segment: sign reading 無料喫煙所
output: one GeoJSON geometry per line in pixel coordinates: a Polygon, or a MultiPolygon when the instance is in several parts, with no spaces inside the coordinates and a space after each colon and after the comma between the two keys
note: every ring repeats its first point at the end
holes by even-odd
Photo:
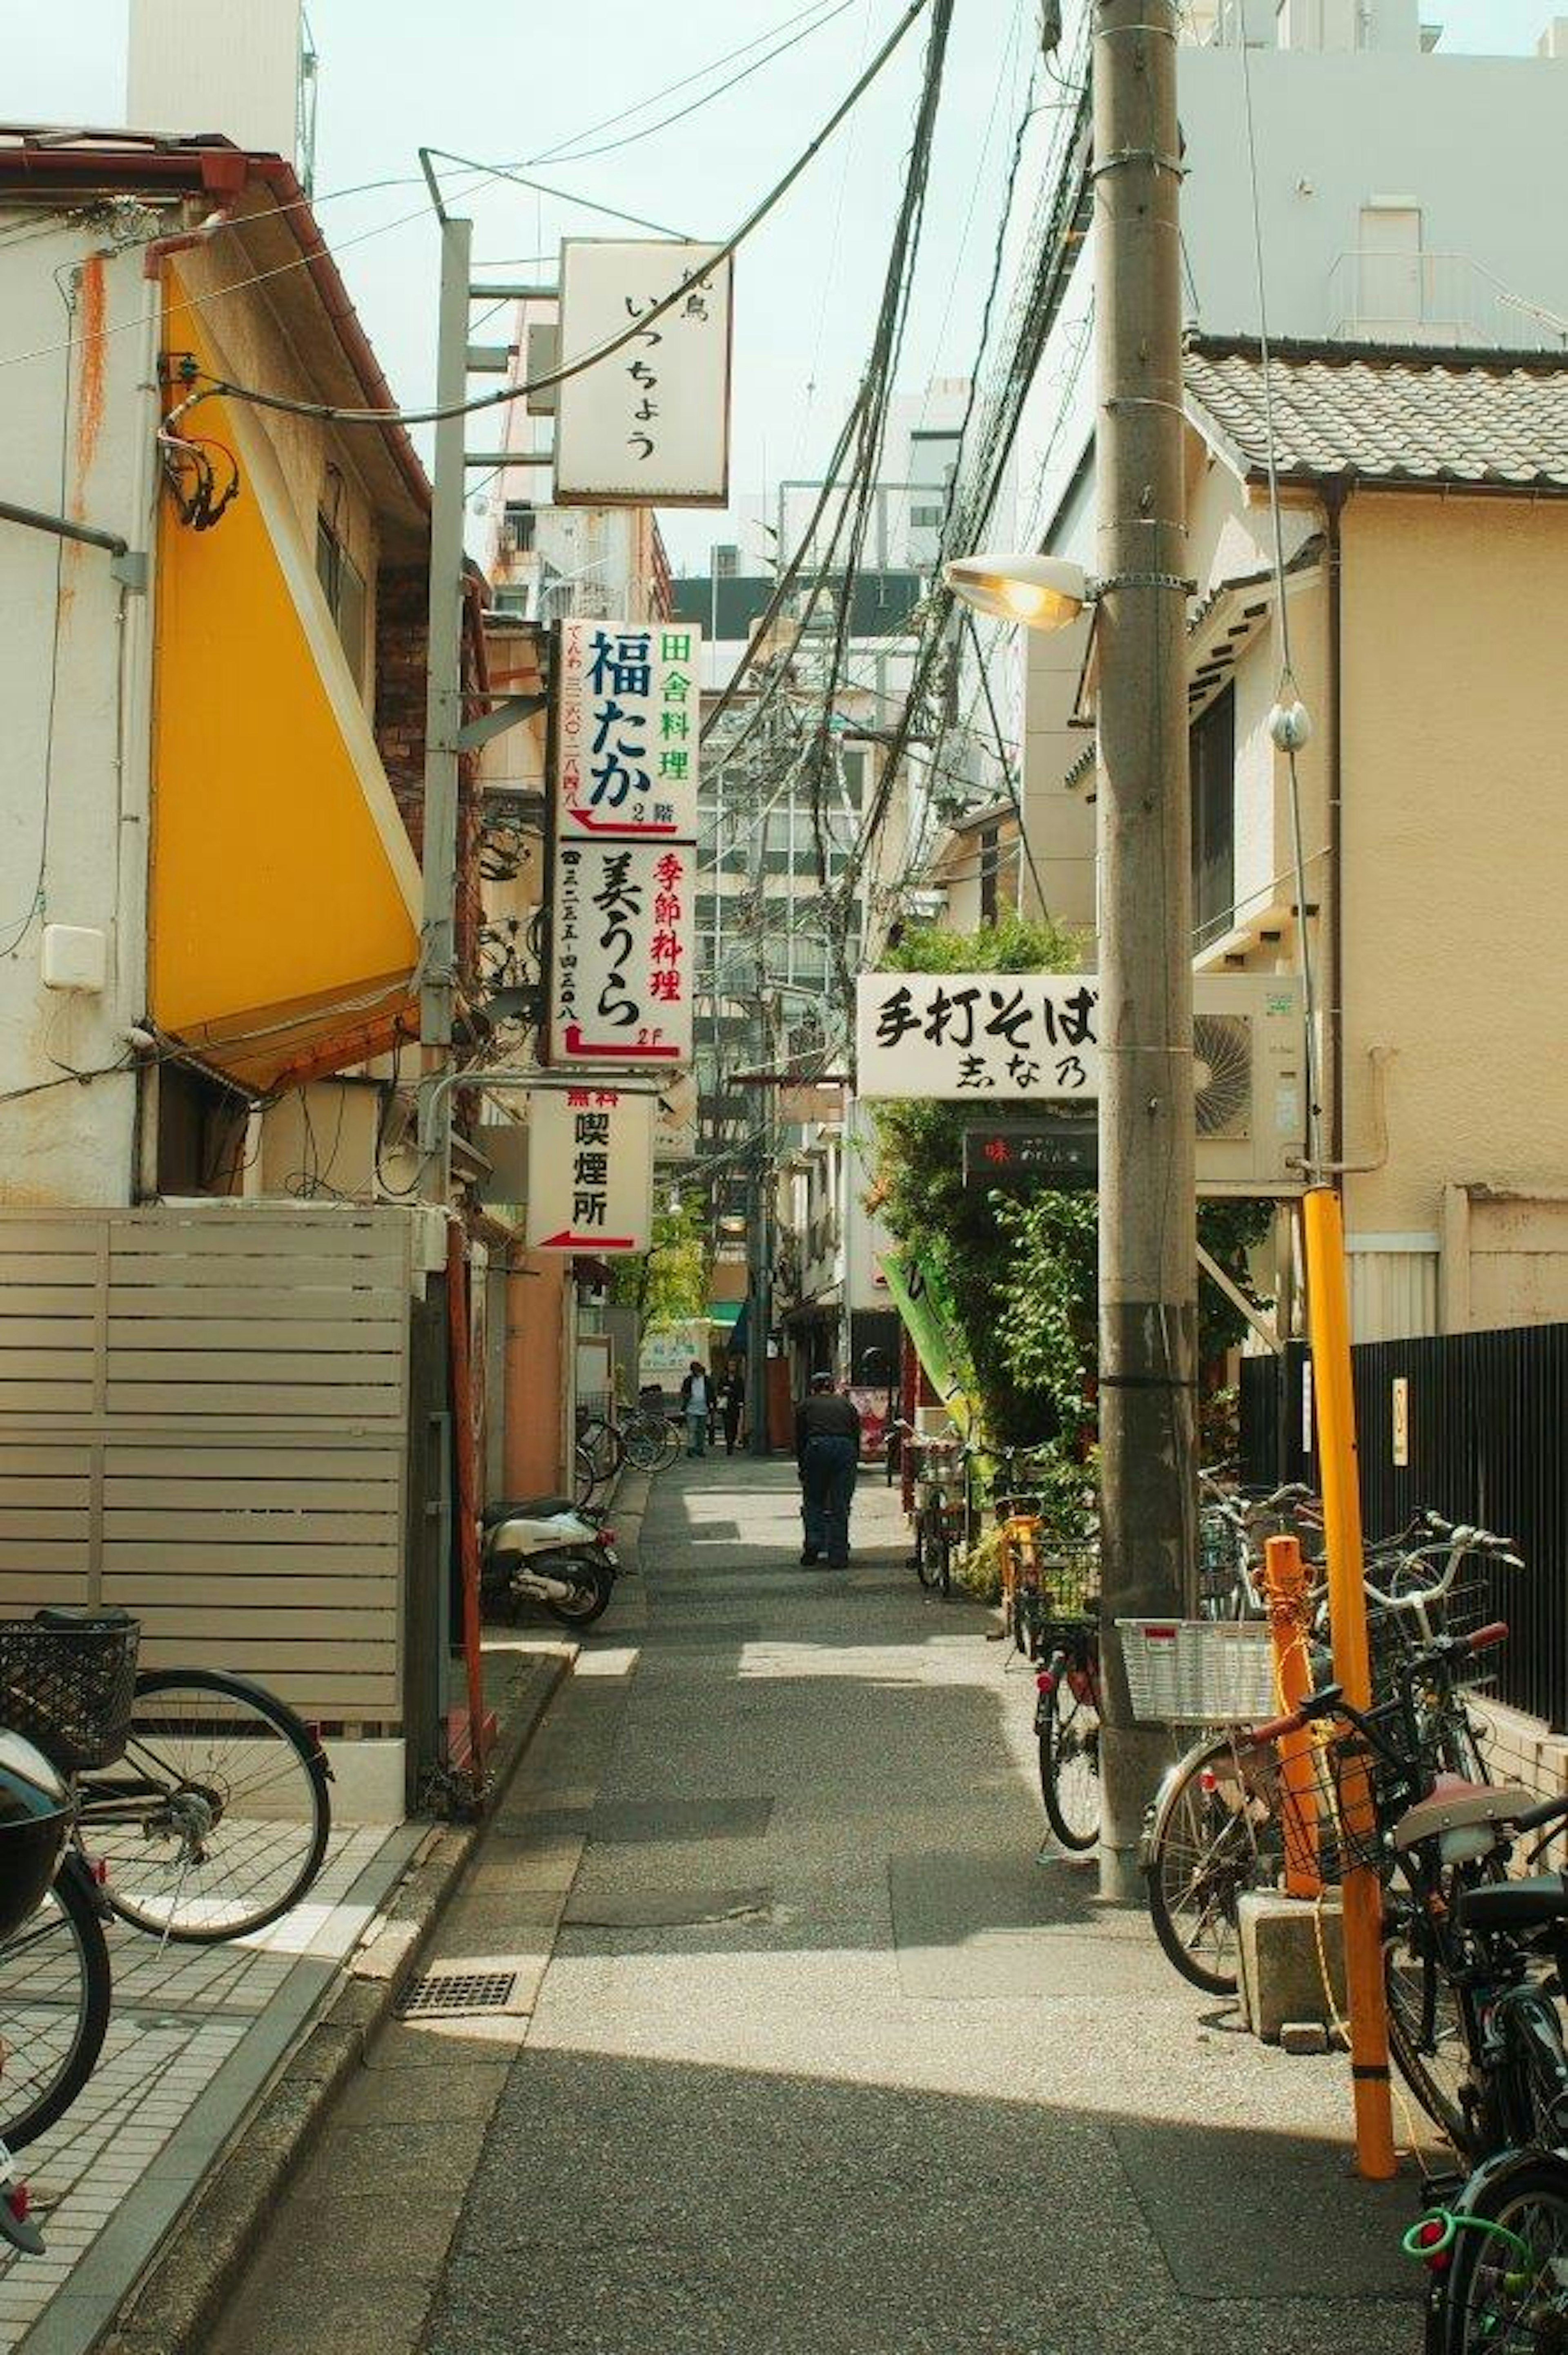
{"type": "Polygon", "coordinates": [[[1097,1097],[1099,1089],[1098,982],[1094,976],[1043,974],[927,974],[895,972],[862,975],[857,983],[856,1093],[863,1100],[922,1098],[1003,1102],[1097,1097]]]}
{"type": "Polygon", "coordinates": [[[549,1065],[678,1071],[691,1061],[693,1040],[696,802],[698,751],[697,633],[690,628],[575,618],[557,624],[550,759],[550,938],[543,1056],[549,1065]]]}
{"type": "Polygon", "coordinates": [[[562,380],[556,389],[555,503],[726,506],[728,499],[728,432],[732,265],[727,259],[703,274],[720,249],[681,240],[571,240],[563,241],[560,270],[560,357],[567,366],[634,331],[602,359],[562,380]],[[641,325],[658,304],[684,286],[672,308],[641,325]]]}
{"type": "Polygon", "coordinates": [[[653,1097],[586,1084],[581,1088],[533,1091],[529,1102],[525,1240],[529,1249],[603,1254],[647,1250],[652,1233],[653,1097]]]}

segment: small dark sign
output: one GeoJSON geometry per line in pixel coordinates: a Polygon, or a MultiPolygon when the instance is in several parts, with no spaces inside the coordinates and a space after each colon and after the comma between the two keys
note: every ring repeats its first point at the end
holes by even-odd
{"type": "Polygon", "coordinates": [[[983,1189],[1092,1189],[1097,1185],[1097,1125],[1094,1121],[1062,1121],[966,1128],[963,1136],[965,1186],[983,1189]]]}

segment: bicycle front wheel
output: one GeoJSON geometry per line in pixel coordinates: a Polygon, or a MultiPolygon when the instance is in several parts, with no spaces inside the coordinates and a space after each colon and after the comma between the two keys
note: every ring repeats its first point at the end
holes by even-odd
{"type": "Polygon", "coordinates": [[[111,2009],[111,1965],[94,1891],[79,1859],[69,1853],[42,1905],[0,1949],[0,2140],[14,2149],[27,2145],[63,2115],[90,2079],[104,2042],[111,2009]]]}
{"type": "Polygon", "coordinates": [[[1145,1868],[1151,1923],[1163,1951],[1179,1973],[1204,1991],[1230,1995],[1237,1988],[1237,1906],[1245,1889],[1273,1885],[1279,1877],[1284,1845],[1264,1778],[1255,1778],[1229,1739],[1221,1737],[1186,1753],[1159,1800],[1145,1868]]]}
{"type": "Polygon", "coordinates": [[[137,1679],[131,1732],[124,1758],[87,1784],[82,1812],[84,1835],[108,1864],[107,1894],[116,1915],[141,1930],[185,1943],[208,1944],[242,1937],[270,1925],[300,1902],[320,1870],[330,1830],[329,1770],[320,1746],[292,1710],[250,1679],[213,1669],[144,1671],[137,1679]]]}
{"type": "Polygon", "coordinates": [[[1100,1827],[1100,1719],[1089,1678],[1062,1667],[1048,1692],[1041,1696],[1037,1717],[1041,1782],[1044,1808],[1054,1834],[1065,1848],[1082,1853],[1097,1844],[1100,1827]],[[1072,1677],[1077,1676],[1079,1689],[1075,1691],[1072,1677]]]}
{"type": "Polygon", "coordinates": [[[929,1590],[944,1585],[946,1577],[947,1546],[945,1521],[939,1508],[928,1503],[921,1510],[916,1531],[916,1569],[921,1584],[929,1590]]]}

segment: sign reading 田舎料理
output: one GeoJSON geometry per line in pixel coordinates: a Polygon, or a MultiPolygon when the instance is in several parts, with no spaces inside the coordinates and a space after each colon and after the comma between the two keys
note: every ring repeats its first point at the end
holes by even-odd
{"type": "Polygon", "coordinates": [[[1038,1100],[1097,1097],[1100,1064],[1097,1023],[1099,992],[1094,977],[1042,974],[980,975],[886,973],[860,975],[857,986],[856,1092],[862,1099],[1038,1100]]]}
{"type": "Polygon", "coordinates": [[[698,634],[691,628],[573,618],[557,626],[552,736],[550,939],[544,1052],[549,1064],[678,1071],[692,1060],[698,750],[698,634]]]}

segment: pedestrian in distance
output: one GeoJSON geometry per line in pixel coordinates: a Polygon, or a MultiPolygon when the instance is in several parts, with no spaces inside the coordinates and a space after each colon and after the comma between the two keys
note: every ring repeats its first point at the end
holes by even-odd
{"type": "Polygon", "coordinates": [[[797,1409],[795,1431],[796,1457],[802,1493],[803,1546],[801,1566],[811,1566],[825,1559],[830,1568],[849,1566],[849,1522],[856,1479],[861,1441],[862,1419],[851,1398],[836,1391],[832,1373],[821,1372],[811,1376],[810,1394],[797,1409]]]}
{"type": "Polygon", "coordinates": [[[744,1378],[738,1369],[731,1369],[720,1392],[720,1399],[726,1455],[733,1457],[740,1434],[745,1396],[744,1378]]]}
{"type": "Polygon", "coordinates": [[[712,1391],[711,1378],[700,1361],[694,1359],[681,1387],[681,1405],[687,1430],[687,1455],[694,1458],[705,1454],[708,1442],[712,1391]]]}

